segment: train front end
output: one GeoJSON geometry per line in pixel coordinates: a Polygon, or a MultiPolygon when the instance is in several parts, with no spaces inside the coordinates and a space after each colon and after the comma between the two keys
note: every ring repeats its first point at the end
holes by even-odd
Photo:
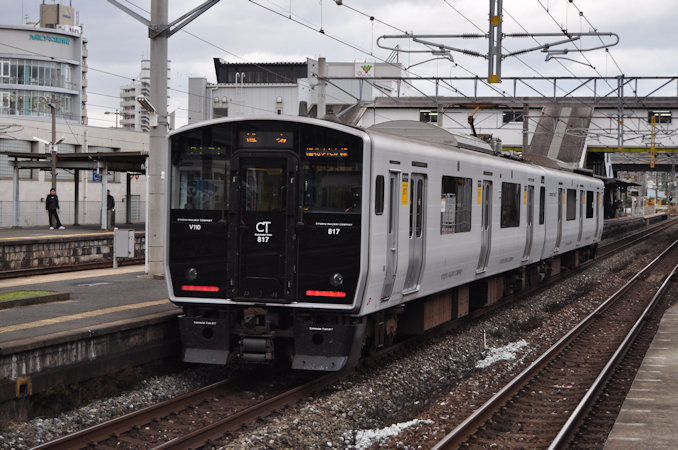
{"type": "Polygon", "coordinates": [[[358,310],[366,263],[360,248],[365,248],[363,186],[368,186],[364,157],[367,152],[367,138],[357,130],[316,119],[228,119],[206,122],[171,134],[168,174],[168,216],[165,252],[167,281],[171,300],[184,309],[179,319],[184,362],[226,364],[235,360],[250,363],[271,363],[282,359],[290,362],[293,368],[312,370],[339,370],[357,359],[365,325],[361,319],[352,314],[358,310]]]}

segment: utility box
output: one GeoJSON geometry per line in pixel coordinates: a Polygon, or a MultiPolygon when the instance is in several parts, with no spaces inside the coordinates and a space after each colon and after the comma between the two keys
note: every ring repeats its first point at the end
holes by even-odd
{"type": "Polygon", "coordinates": [[[114,258],[130,258],[134,257],[135,235],[134,230],[131,230],[114,228],[114,258]]]}

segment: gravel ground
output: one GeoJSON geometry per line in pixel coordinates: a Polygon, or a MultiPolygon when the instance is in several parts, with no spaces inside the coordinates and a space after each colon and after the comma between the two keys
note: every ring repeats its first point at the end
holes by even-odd
{"type": "MultiPolygon", "coordinates": [[[[338,385],[229,437],[216,447],[228,449],[257,448],[429,448],[490,397],[512,377],[524,368],[627,280],[629,276],[649,261],[648,252],[635,248],[612,257],[558,285],[520,303],[499,308],[488,316],[474,321],[378,368],[363,371],[338,385]]],[[[144,381],[137,389],[119,397],[98,401],[55,418],[42,418],[13,426],[0,435],[0,449],[24,449],[183,393],[214,380],[214,370],[197,369],[173,376],[156,377],[144,381]]],[[[653,245],[665,240],[656,238],[653,245]]]]}

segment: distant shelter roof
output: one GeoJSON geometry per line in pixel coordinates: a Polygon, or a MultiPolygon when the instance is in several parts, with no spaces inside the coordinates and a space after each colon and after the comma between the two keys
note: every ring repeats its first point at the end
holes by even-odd
{"type": "MultiPolygon", "coordinates": [[[[81,152],[79,153],[58,153],[56,166],[60,169],[75,169],[92,170],[102,168],[106,165],[108,172],[128,172],[144,174],[146,170],[146,161],[149,152],[81,152]]],[[[51,153],[31,153],[23,152],[1,151],[0,155],[5,155],[9,158],[12,165],[16,165],[20,169],[34,168],[46,170],[51,170],[51,153]]]]}

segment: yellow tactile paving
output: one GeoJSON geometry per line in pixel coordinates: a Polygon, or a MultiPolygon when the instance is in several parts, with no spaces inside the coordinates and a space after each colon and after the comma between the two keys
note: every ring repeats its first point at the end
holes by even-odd
{"type": "Polygon", "coordinates": [[[0,289],[21,286],[42,284],[45,283],[70,280],[108,276],[126,274],[138,272],[140,273],[144,271],[144,265],[133,265],[115,268],[105,269],[97,269],[73,272],[68,272],[53,274],[32,276],[13,279],[0,280],[0,289]]]}
{"type": "Polygon", "coordinates": [[[103,315],[128,310],[137,309],[169,303],[169,299],[164,299],[160,300],[157,300],[133,304],[111,307],[87,312],[64,316],[32,322],[8,326],[4,327],[0,327],[0,334],[45,326],[60,323],[103,315]]]}

